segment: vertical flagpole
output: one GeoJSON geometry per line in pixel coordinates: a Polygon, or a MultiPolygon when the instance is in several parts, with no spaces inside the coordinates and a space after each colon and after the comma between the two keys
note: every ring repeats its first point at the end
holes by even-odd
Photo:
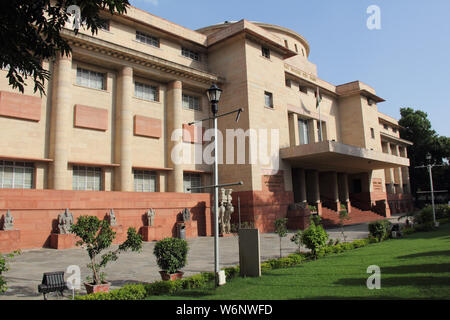
{"type": "Polygon", "coordinates": [[[316,100],[318,105],[319,115],[319,142],[322,142],[323,140],[322,136],[323,136],[322,126],[321,115],[321,110],[320,103],[321,101],[320,96],[319,87],[317,87],[317,95],[316,100]]]}

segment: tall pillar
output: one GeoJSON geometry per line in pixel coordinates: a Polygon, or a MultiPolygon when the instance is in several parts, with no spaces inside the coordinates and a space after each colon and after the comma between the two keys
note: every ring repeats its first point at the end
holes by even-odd
{"type": "Polygon", "coordinates": [[[298,115],[295,113],[291,113],[289,116],[290,144],[291,147],[296,146],[297,146],[300,144],[299,139],[299,134],[298,115]]]}
{"type": "Polygon", "coordinates": [[[338,177],[337,172],[331,172],[330,174],[330,178],[331,190],[332,196],[335,203],[333,204],[338,212],[339,212],[340,209],[339,192],[338,177]]]}
{"type": "Polygon", "coordinates": [[[322,207],[320,197],[320,188],[319,177],[319,173],[317,170],[313,170],[312,173],[312,180],[313,194],[313,198],[317,207],[318,213],[320,216],[322,213],[322,207]]]}
{"type": "MultiPolygon", "coordinates": [[[[388,193],[393,194],[395,194],[395,186],[394,188],[395,181],[394,168],[389,168],[388,170],[387,168],[388,174],[389,184],[389,188],[388,193]]],[[[395,155],[393,151],[392,152],[392,147],[390,143],[387,143],[387,146],[388,154],[393,155],[395,155]]]]}
{"type": "MultiPolygon", "coordinates": [[[[397,193],[403,193],[403,182],[402,171],[402,167],[399,167],[394,169],[394,173],[395,181],[398,185],[397,193]]],[[[400,156],[400,149],[399,145],[395,145],[395,154],[396,156],[400,156]]]]}
{"type": "Polygon", "coordinates": [[[299,176],[300,194],[301,202],[307,202],[306,183],[306,179],[305,170],[303,169],[298,169],[299,171],[299,176]]]}
{"type": "Polygon", "coordinates": [[[342,173],[338,175],[339,185],[339,196],[340,202],[346,204],[347,210],[349,214],[351,211],[351,205],[349,197],[348,175],[347,173],[346,173],[342,173]]]}
{"type": "Polygon", "coordinates": [[[319,142],[318,131],[318,121],[314,119],[312,119],[308,121],[308,127],[309,133],[308,131],[310,142],[311,143],[315,143],[319,142]]]}
{"type": "Polygon", "coordinates": [[[53,91],[53,108],[52,113],[51,142],[50,155],[54,160],[50,168],[50,176],[49,183],[51,188],[58,190],[67,190],[71,189],[71,175],[68,169],[68,158],[70,139],[70,131],[72,127],[72,122],[73,114],[71,101],[72,99],[72,56],[58,56],[55,62],[54,72],[55,76],[53,91]]]}
{"type": "Polygon", "coordinates": [[[120,164],[118,177],[118,190],[123,191],[133,191],[132,156],[132,152],[131,148],[133,135],[133,117],[132,108],[133,86],[133,67],[125,66],[119,71],[119,75],[117,81],[117,103],[116,120],[117,124],[116,128],[118,136],[117,143],[118,141],[118,157],[120,164]]]}
{"type": "Polygon", "coordinates": [[[167,95],[167,124],[168,132],[167,130],[168,144],[168,164],[174,170],[169,174],[168,183],[168,188],[169,192],[184,193],[183,180],[183,168],[182,164],[178,164],[173,161],[171,156],[172,150],[178,143],[183,143],[182,136],[178,136],[176,141],[172,141],[172,133],[177,129],[182,129],[183,125],[182,114],[182,82],[177,80],[169,83],[167,95]]]}

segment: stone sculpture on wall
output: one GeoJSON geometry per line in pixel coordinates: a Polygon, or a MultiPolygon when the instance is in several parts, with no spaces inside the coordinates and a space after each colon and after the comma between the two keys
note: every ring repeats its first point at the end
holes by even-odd
{"type": "Polygon", "coordinates": [[[187,222],[191,220],[191,214],[188,208],[184,208],[186,209],[183,209],[182,214],[183,218],[183,222],[187,222]]]}
{"type": "Polygon", "coordinates": [[[58,218],[58,224],[59,234],[68,234],[72,233],[71,231],[74,221],[72,213],[69,212],[69,209],[65,209],[65,212],[59,215],[58,218]]]}
{"type": "Polygon", "coordinates": [[[117,222],[115,214],[113,209],[111,209],[109,215],[109,219],[111,227],[112,226],[116,226],[117,224],[117,222]]]}
{"type": "Polygon", "coordinates": [[[149,209],[146,214],[147,216],[148,227],[149,226],[154,226],[154,220],[156,213],[154,209],[149,209]]]}
{"type": "Polygon", "coordinates": [[[10,210],[7,210],[7,212],[5,216],[4,217],[3,229],[4,231],[8,231],[13,230],[14,226],[14,219],[12,215],[11,214],[10,210]]]}

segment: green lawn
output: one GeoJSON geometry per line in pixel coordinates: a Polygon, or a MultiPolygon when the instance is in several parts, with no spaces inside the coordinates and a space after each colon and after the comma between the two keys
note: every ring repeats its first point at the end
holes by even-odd
{"type": "Polygon", "coordinates": [[[174,296],[165,296],[151,297],[151,299],[218,299],[229,300],[236,299],[243,300],[278,299],[282,300],[291,299],[366,299],[450,299],[450,224],[442,225],[438,231],[412,234],[401,240],[391,240],[338,254],[328,256],[315,261],[305,262],[301,266],[274,270],[264,273],[261,278],[237,278],[216,290],[211,288],[184,291],[174,296]],[[381,290],[369,290],[366,286],[367,279],[370,275],[366,273],[367,267],[371,265],[378,265],[381,269],[381,290]]]}

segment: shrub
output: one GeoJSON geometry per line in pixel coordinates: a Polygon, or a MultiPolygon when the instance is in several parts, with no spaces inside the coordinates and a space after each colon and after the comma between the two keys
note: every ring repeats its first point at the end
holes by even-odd
{"type": "Polygon", "coordinates": [[[435,207],[436,217],[436,219],[441,219],[450,218],[450,206],[446,204],[440,204],[435,207]]]}
{"type": "Polygon", "coordinates": [[[300,253],[302,244],[302,240],[301,240],[303,232],[302,230],[298,230],[291,238],[291,242],[294,242],[298,247],[297,251],[300,253]]]}
{"type": "Polygon", "coordinates": [[[235,267],[229,267],[224,269],[225,273],[227,279],[231,279],[236,277],[240,274],[240,270],[239,266],[235,267]]]}
{"type": "Polygon", "coordinates": [[[154,249],[154,255],[156,256],[158,265],[162,270],[171,274],[175,273],[186,265],[187,255],[189,249],[186,241],[182,239],[174,238],[167,238],[157,242],[154,249]]]}
{"type": "Polygon", "coordinates": [[[434,230],[434,222],[430,221],[432,222],[427,222],[420,224],[415,225],[413,228],[415,232],[425,232],[434,230]]]}
{"type": "Polygon", "coordinates": [[[313,224],[317,226],[321,224],[321,217],[317,214],[312,214],[310,217],[310,224],[313,224]]]}
{"type": "Polygon", "coordinates": [[[414,214],[414,223],[419,225],[424,224],[430,223],[434,222],[432,206],[428,206],[419,211],[414,214]]]}
{"type": "Polygon", "coordinates": [[[156,295],[156,296],[161,295],[170,295],[175,293],[183,289],[183,280],[176,280],[172,281],[161,281],[155,282],[145,286],[146,290],[146,294],[147,296],[156,295]]]}
{"type": "Polygon", "coordinates": [[[8,271],[9,270],[9,266],[8,264],[12,258],[16,255],[20,254],[20,251],[15,251],[12,253],[4,255],[0,254],[0,293],[3,293],[7,291],[7,283],[5,279],[3,278],[2,274],[8,271]]]}
{"type": "Polygon", "coordinates": [[[388,220],[378,220],[380,221],[376,221],[369,223],[368,227],[369,229],[370,235],[375,238],[379,241],[382,241],[389,237],[390,232],[391,224],[388,220]]]}
{"type": "Polygon", "coordinates": [[[302,241],[305,245],[306,247],[310,249],[313,257],[317,259],[317,253],[320,248],[326,245],[326,241],[328,240],[328,235],[321,225],[317,226],[313,223],[312,223],[309,228],[304,231],[302,235],[302,241]]]}
{"type": "Polygon", "coordinates": [[[90,259],[90,263],[86,266],[92,271],[92,284],[96,285],[99,284],[104,283],[104,276],[105,274],[100,271],[111,261],[116,261],[120,253],[127,251],[131,249],[134,252],[139,252],[142,247],[142,237],[138,234],[134,228],[129,228],[127,232],[127,238],[125,242],[120,245],[118,249],[102,255],[99,263],[96,262],[96,257],[103,251],[110,247],[116,235],[116,234],[112,229],[109,220],[100,220],[94,216],[81,216],[77,219],[77,223],[72,226],[71,231],[80,239],[75,245],[85,247],[90,259]]]}

